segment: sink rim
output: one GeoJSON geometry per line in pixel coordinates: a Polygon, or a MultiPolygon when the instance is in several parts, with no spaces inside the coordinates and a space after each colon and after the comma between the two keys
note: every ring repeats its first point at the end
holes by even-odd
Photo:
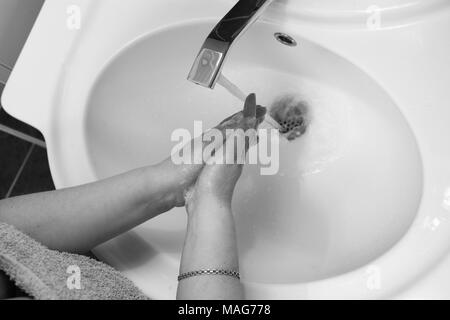
{"type": "Polygon", "coordinates": [[[366,0],[356,2],[351,0],[340,2],[338,6],[332,1],[297,0],[296,4],[289,3],[289,0],[284,1],[280,0],[280,3],[274,2],[268,13],[263,16],[266,19],[275,22],[285,15],[287,11],[295,16],[300,25],[306,22],[323,26],[321,27],[358,28],[356,29],[366,28],[367,24],[367,20],[375,14],[379,15],[381,24],[380,29],[391,28],[419,22],[426,15],[432,15],[450,9],[449,3],[444,0],[383,0],[376,3],[372,1],[366,0]]]}

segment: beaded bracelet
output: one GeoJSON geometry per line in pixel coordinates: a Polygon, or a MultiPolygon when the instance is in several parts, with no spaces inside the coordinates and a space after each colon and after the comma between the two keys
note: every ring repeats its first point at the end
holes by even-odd
{"type": "Polygon", "coordinates": [[[240,276],[239,272],[230,270],[218,269],[207,269],[205,270],[201,270],[193,271],[181,274],[178,277],[178,281],[181,281],[188,278],[193,277],[205,275],[220,275],[234,277],[240,280],[240,276]]]}

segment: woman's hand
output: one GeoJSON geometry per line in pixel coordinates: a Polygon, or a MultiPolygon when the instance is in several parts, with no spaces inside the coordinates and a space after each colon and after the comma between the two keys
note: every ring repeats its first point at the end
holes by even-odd
{"type": "MultiPolygon", "coordinates": [[[[78,253],[85,253],[97,246],[171,209],[176,206],[183,206],[185,202],[185,193],[196,181],[204,165],[176,165],[169,159],[160,164],[138,169],[100,181],[76,187],[54,191],[0,200],[0,221],[14,226],[49,248],[54,250],[78,253]]],[[[211,168],[205,172],[205,177],[200,185],[199,190],[205,190],[204,186],[208,180],[212,180],[214,188],[207,192],[213,192],[217,198],[226,198],[234,182],[233,174],[226,178],[221,171],[211,168]],[[233,178],[229,181],[223,179],[233,178]]],[[[236,114],[217,127],[224,131],[228,127],[236,127],[240,126],[245,117],[241,114],[236,114]]],[[[0,296],[2,293],[2,280],[0,274],[0,296]]],[[[254,101],[254,97],[249,97],[249,101],[254,101]]]]}
{"type": "MultiPolygon", "coordinates": [[[[237,161],[233,164],[209,164],[205,165],[195,185],[191,183],[186,205],[188,214],[197,210],[197,206],[209,206],[213,203],[231,210],[231,202],[235,186],[242,173],[243,165],[237,161]]],[[[254,93],[247,98],[243,111],[225,120],[221,124],[221,128],[234,129],[241,129],[245,131],[249,129],[256,129],[263,120],[267,109],[256,105],[256,99],[254,93]]],[[[230,152],[233,158],[237,160],[239,150],[228,148],[225,142],[222,147],[228,159],[230,152]]],[[[247,140],[245,152],[248,150],[249,144],[247,140]]]]}
{"type": "MultiPolygon", "coordinates": [[[[231,208],[232,198],[236,184],[242,172],[243,165],[237,161],[232,164],[214,164],[209,161],[204,167],[195,183],[190,186],[189,194],[186,198],[186,208],[188,215],[188,223],[185,242],[180,267],[180,274],[199,270],[212,269],[239,271],[238,252],[237,248],[235,226],[231,208]]],[[[205,275],[196,277],[190,277],[179,282],[177,294],[177,299],[244,299],[244,293],[243,288],[238,278],[221,275],[205,275]]],[[[255,95],[250,95],[246,100],[244,110],[240,113],[229,118],[221,123],[222,127],[230,129],[242,129],[241,134],[250,129],[255,129],[265,116],[265,109],[256,105],[255,95]]],[[[249,144],[245,142],[245,150],[236,150],[234,143],[228,144],[229,138],[216,152],[224,152],[227,159],[237,159],[246,153],[249,144]]]]}
{"type": "MultiPolygon", "coordinates": [[[[174,164],[170,156],[157,166],[161,169],[162,176],[161,178],[168,182],[171,196],[175,207],[181,207],[186,205],[185,200],[187,193],[194,185],[205,166],[205,163],[199,164],[174,164]]],[[[220,130],[224,139],[223,144],[226,138],[226,131],[232,129],[243,129],[244,131],[251,128],[256,128],[264,119],[266,112],[266,108],[256,105],[256,97],[254,93],[247,97],[245,104],[244,110],[235,114],[221,122],[219,125],[214,128],[220,130]]],[[[230,179],[227,181],[223,181],[223,186],[230,186],[235,182],[233,177],[240,176],[241,166],[223,166],[219,171],[219,168],[208,168],[204,174],[202,181],[206,182],[209,178],[217,184],[222,184],[222,179],[230,179]]],[[[192,139],[189,148],[182,149],[181,152],[195,152],[194,147],[196,145],[192,139]]],[[[225,198],[226,187],[221,187],[221,192],[215,188],[217,195],[222,194],[221,198],[225,198]]],[[[215,142],[203,142],[201,145],[203,149],[210,143],[215,142]]],[[[198,187],[203,188],[204,182],[198,187]]],[[[209,133],[207,131],[204,135],[209,133]]]]}

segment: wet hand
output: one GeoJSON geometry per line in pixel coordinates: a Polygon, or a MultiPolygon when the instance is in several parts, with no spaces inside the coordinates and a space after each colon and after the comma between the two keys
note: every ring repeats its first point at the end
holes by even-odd
{"type": "MultiPolygon", "coordinates": [[[[231,202],[235,187],[242,173],[243,165],[236,162],[233,164],[209,164],[205,165],[196,182],[189,190],[186,202],[186,207],[189,214],[196,211],[200,205],[207,207],[213,204],[225,207],[231,212],[231,202]]],[[[253,94],[247,98],[243,111],[225,120],[220,124],[221,128],[234,129],[243,129],[243,131],[250,129],[256,129],[263,120],[267,109],[256,105],[256,96],[253,94]]],[[[228,155],[232,154],[232,158],[237,159],[239,151],[234,148],[228,148],[226,143],[222,145],[221,150],[228,155]]],[[[246,150],[248,150],[249,145],[246,145],[246,150]]]]}

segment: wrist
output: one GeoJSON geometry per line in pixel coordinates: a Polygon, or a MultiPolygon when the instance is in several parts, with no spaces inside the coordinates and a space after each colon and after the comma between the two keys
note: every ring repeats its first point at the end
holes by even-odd
{"type": "Polygon", "coordinates": [[[178,206],[180,200],[176,186],[175,179],[170,175],[170,171],[159,165],[143,168],[144,172],[142,174],[144,177],[144,184],[145,196],[146,202],[152,201],[159,202],[160,205],[167,208],[168,211],[173,208],[178,206]]]}
{"type": "Polygon", "coordinates": [[[215,219],[218,217],[227,216],[232,216],[232,212],[231,203],[210,195],[202,195],[198,197],[194,195],[191,199],[187,201],[186,209],[188,214],[189,219],[201,218],[205,217],[215,219]]]}

